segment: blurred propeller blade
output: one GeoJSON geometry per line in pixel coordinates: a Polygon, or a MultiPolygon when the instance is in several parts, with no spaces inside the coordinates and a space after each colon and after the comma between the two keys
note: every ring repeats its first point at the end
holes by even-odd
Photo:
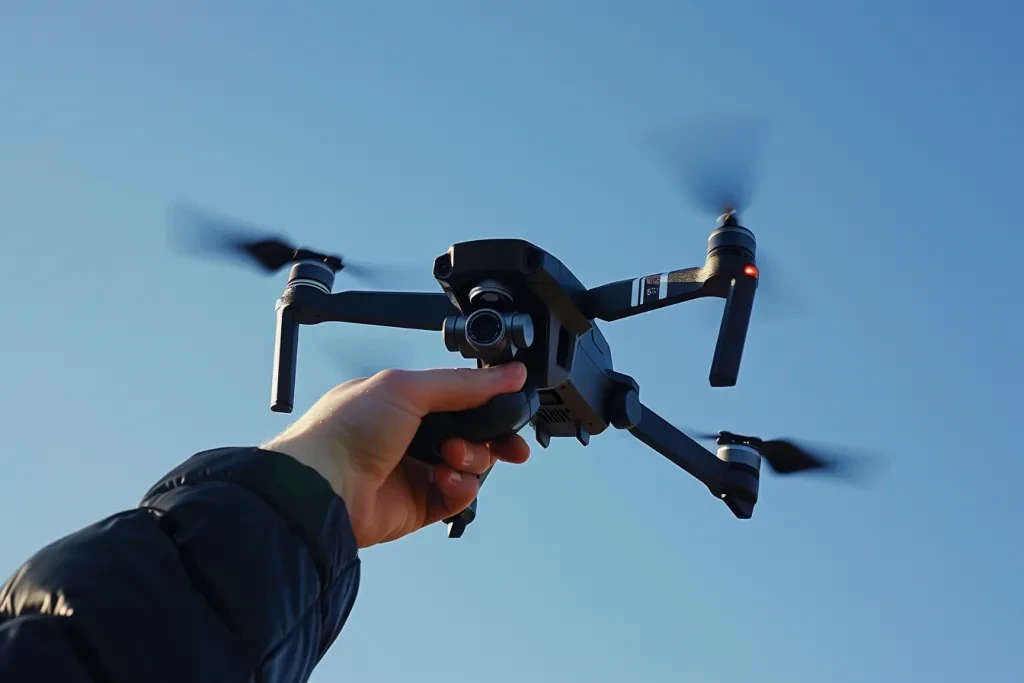
{"type": "MultiPolygon", "coordinates": [[[[849,480],[864,480],[869,473],[869,458],[861,455],[855,456],[819,446],[813,446],[790,439],[761,440],[759,444],[756,437],[740,437],[749,440],[749,445],[757,450],[775,473],[781,475],[797,474],[817,471],[849,480]]],[[[682,429],[696,440],[717,441],[721,433],[682,429]]]]}
{"type": "MultiPolygon", "coordinates": [[[[798,290],[785,275],[785,270],[771,252],[759,247],[756,258],[759,274],[758,287],[754,305],[753,314],[758,319],[762,318],[768,322],[783,322],[810,315],[811,307],[807,300],[798,294],[798,290]]],[[[716,328],[720,324],[724,301],[717,298],[714,303],[701,307],[702,320],[701,324],[716,328]]]]}
{"type": "Polygon", "coordinates": [[[820,469],[834,471],[840,468],[841,460],[816,453],[787,439],[765,441],[760,445],[759,451],[764,459],[777,474],[788,474],[820,469]]]}
{"type": "Polygon", "coordinates": [[[719,434],[718,432],[709,432],[693,430],[690,430],[679,428],[694,440],[717,441],[719,434]]]}
{"type": "Polygon", "coordinates": [[[756,257],[759,274],[758,287],[758,295],[755,299],[755,312],[759,308],[758,303],[762,302],[766,305],[762,308],[772,320],[788,319],[809,314],[811,305],[797,293],[799,289],[786,277],[786,270],[772,252],[759,248],[756,257]]]}
{"type": "Polygon", "coordinates": [[[396,290],[407,289],[417,289],[425,285],[435,284],[429,265],[426,269],[403,265],[372,265],[361,262],[355,263],[345,260],[342,272],[361,282],[380,288],[396,290]]]}
{"type": "Polygon", "coordinates": [[[385,369],[402,368],[408,367],[408,360],[414,356],[411,346],[377,340],[370,342],[362,340],[357,342],[349,341],[343,343],[336,341],[320,343],[320,350],[331,358],[332,362],[348,379],[365,378],[370,377],[385,369]]]}
{"type": "MultiPolygon", "coordinates": [[[[688,119],[654,136],[651,142],[656,156],[688,203],[697,210],[709,216],[719,216],[728,210],[737,210],[740,224],[744,224],[743,213],[752,204],[758,182],[761,153],[769,137],[771,126],[766,118],[749,115],[732,114],[688,119]]],[[[755,312],[766,312],[771,319],[787,317],[805,312],[805,306],[787,285],[782,267],[762,248],[758,248],[756,259],[760,273],[755,312]]],[[[708,320],[720,321],[720,309],[715,308],[716,315],[709,315],[708,320]]]]}
{"type": "Polygon", "coordinates": [[[847,449],[836,449],[790,439],[776,439],[763,442],[759,452],[774,472],[783,475],[819,472],[854,484],[867,485],[873,484],[882,473],[884,462],[877,457],[864,453],[854,453],[847,449]]]}
{"type": "MultiPolygon", "coordinates": [[[[413,280],[419,285],[426,281],[424,277],[417,277],[419,270],[404,266],[381,266],[358,262],[350,263],[339,256],[325,254],[295,245],[284,237],[263,227],[184,203],[172,206],[169,221],[168,238],[171,249],[187,254],[240,261],[269,274],[275,273],[291,263],[301,260],[314,260],[323,262],[336,272],[342,272],[368,284],[393,289],[407,288],[413,280]]],[[[429,269],[424,275],[430,276],[429,269]]]]}
{"type": "Polygon", "coordinates": [[[267,273],[277,272],[291,261],[298,250],[283,237],[258,226],[183,203],[172,206],[169,217],[168,239],[171,248],[180,252],[194,255],[238,260],[254,266],[267,273]]]}
{"type": "Polygon", "coordinates": [[[742,213],[752,202],[757,184],[759,156],[768,136],[769,128],[767,120],[758,117],[737,115],[721,115],[716,117],[692,118],[654,136],[652,141],[657,157],[673,179],[675,185],[694,208],[709,215],[717,216],[730,209],[742,213]]]}

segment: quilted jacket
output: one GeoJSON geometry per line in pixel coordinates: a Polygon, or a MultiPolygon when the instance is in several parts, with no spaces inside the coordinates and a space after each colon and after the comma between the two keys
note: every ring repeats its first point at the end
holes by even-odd
{"type": "Polygon", "coordinates": [[[284,455],[255,448],[224,448],[197,453],[165,476],[146,493],[137,508],[115,514],[45,546],[16,570],[0,590],[0,681],[8,683],[303,683],[339,634],[353,607],[360,579],[360,562],[345,504],[316,472],[284,455]]]}

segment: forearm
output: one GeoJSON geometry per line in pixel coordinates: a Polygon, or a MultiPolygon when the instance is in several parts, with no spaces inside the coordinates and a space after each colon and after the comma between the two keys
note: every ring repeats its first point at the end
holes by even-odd
{"type": "Polygon", "coordinates": [[[121,513],[77,532],[41,550],[14,575],[0,591],[0,681],[46,681],[48,668],[63,681],[189,681],[194,683],[249,680],[254,672],[267,683],[305,681],[346,621],[357,595],[360,566],[345,505],[322,477],[286,456],[255,449],[224,449],[198,454],[175,469],[145,496],[138,510],[121,513]]]}

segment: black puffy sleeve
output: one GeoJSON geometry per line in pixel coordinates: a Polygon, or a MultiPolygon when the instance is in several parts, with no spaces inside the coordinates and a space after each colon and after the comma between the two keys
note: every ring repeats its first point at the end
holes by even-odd
{"type": "Polygon", "coordinates": [[[48,545],[23,564],[0,590],[0,680],[4,683],[247,683],[292,683],[305,681],[346,622],[356,597],[361,572],[356,545],[345,505],[318,473],[287,456],[254,448],[225,448],[198,453],[168,474],[145,495],[138,508],[116,514],[48,545]]]}

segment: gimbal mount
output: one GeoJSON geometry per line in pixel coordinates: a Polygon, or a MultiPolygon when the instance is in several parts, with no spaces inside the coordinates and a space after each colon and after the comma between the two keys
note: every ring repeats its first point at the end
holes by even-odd
{"type": "MultiPolygon", "coordinates": [[[[552,437],[575,437],[583,446],[610,426],[625,430],[706,485],[740,519],[750,519],[757,501],[761,458],[758,451],[739,442],[721,441],[715,455],[641,403],[637,380],[613,369],[611,349],[594,321],[614,321],[702,297],[718,297],[726,300],[708,381],[713,387],[736,385],[758,280],[755,237],[729,211],[709,237],[705,265],[613,282],[588,290],[559,259],[530,243],[515,239],[486,239],[457,243],[434,261],[433,275],[444,291],[436,293],[357,291],[332,292],[338,265],[309,251],[309,258],[295,260],[284,292],[276,304],[277,325],[271,411],[292,412],[300,325],[341,322],[441,332],[447,349],[485,366],[519,360],[527,367],[527,380],[521,392],[496,397],[475,410],[427,415],[409,448],[409,455],[427,463],[438,463],[440,443],[454,436],[480,443],[508,438],[531,423],[538,443],[546,449],[552,437]]],[[[446,521],[449,537],[459,537],[476,516],[477,500],[466,511],[446,521]]]]}

